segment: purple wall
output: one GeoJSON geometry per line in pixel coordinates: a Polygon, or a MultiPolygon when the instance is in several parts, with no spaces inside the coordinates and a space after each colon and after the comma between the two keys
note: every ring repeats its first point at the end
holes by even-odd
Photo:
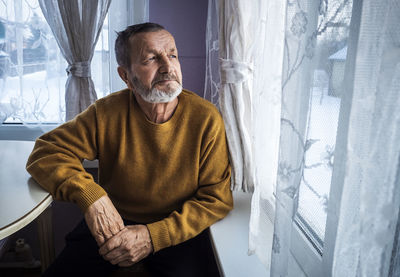
{"type": "Polygon", "coordinates": [[[208,1],[202,0],[149,0],[149,21],[163,25],[175,38],[182,70],[183,78],[183,87],[197,93],[198,95],[203,96],[204,89],[205,67],[205,37],[207,14],[208,1]]]}

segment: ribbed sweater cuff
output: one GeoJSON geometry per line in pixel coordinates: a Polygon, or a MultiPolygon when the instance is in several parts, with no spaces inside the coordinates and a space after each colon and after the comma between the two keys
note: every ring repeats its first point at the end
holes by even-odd
{"type": "Polygon", "coordinates": [[[79,193],[79,198],[75,199],[77,204],[84,213],[90,205],[103,196],[107,194],[103,188],[97,184],[95,183],[89,183],[85,185],[85,189],[79,193]]]}
{"type": "Polygon", "coordinates": [[[162,220],[163,221],[158,221],[147,225],[148,230],[149,230],[152,241],[154,252],[154,253],[160,250],[170,246],[172,245],[169,233],[168,228],[165,222],[162,220]]]}

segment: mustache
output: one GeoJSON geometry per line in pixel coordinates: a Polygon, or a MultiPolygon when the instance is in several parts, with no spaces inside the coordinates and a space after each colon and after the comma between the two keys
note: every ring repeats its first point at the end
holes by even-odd
{"type": "Polygon", "coordinates": [[[160,75],[162,74],[156,76],[152,82],[152,85],[156,84],[157,82],[164,81],[175,81],[179,83],[178,79],[175,74],[171,74],[173,73],[169,74],[164,74],[160,75]]]}

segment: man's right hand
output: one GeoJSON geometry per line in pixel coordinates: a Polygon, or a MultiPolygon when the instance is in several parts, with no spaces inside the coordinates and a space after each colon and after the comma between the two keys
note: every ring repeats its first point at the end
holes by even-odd
{"type": "Polygon", "coordinates": [[[103,196],[93,203],[87,210],[84,215],[87,224],[99,247],[106,241],[118,233],[125,227],[122,219],[120,215],[109,198],[108,196],[103,196]]]}

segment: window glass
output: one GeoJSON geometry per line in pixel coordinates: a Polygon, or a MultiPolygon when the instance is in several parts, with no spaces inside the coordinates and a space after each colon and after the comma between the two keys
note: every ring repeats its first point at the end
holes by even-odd
{"type": "MultiPolygon", "coordinates": [[[[65,84],[67,77],[66,70],[67,64],[60,52],[55,39],[42,13],[37,0],[1,0],[0,5],[0,123],[59,123],[64,121],[65,115],[65,84]]],[[[109,71],[108,64],[109,60],[108,37],[108,24],[106,19],[96,47],[92,62],[92,78],[99,98],[109,93],[109,71]]]]}
{"type": "Polygon", "coordinates": [[[303,174],[300,186],[298,207],[296,217],[296,222],[320,251],[322,248],[324,239],[327,210],[334,158],[337,128],[340,109],[341,94],[343,93],[343,83],[347,53],[347,39],[348,39],[352,5],[352,1],[321,1],[317,28],[314,41],[315,45],[307,45],[315,49],[312,54],[314,63],[310,71],[312,77],[306,134],[306,139],[303,174]]]}

